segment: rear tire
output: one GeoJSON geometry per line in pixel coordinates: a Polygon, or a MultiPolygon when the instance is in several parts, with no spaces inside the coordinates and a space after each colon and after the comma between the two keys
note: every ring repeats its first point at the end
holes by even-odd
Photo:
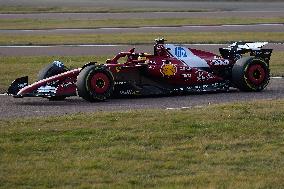
{"type": "Polygon", "coordinates": [[[79,73],[79,74],[77,78],[77,83],[76,83],[78,95],[84,99],[91,102],[98,101],[103,101],[109,98],[113,92],[114,88],[114,79],[112,74],[106,67],[100,66],[91,65],[86,67],[79,73]]]}
{"type": "Polygon", "coordinates": [[[254,92],[261,91],[268,85],[270,77],[270,72],[268,64],[263,60],[259,58],[251,57],[245,57],[238,60],[237,61],[233,67],[232,72],[232,81],[235,86],[242,91],[252,91],[254,92]]]}

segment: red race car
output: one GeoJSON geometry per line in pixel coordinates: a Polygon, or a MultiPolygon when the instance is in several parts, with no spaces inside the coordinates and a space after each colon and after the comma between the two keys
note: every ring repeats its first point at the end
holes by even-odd
{"type": "Polygon", "coordinates": [[[112,59],[107,59],[105,64],[98,64],[95,62],[91,62],[80,68],[69,70],[59,61],[55,61],[46,67],[40,72],[38,81],[29,85],[27,76],[16,79],[9,88],[7,93],[17,97],[43,97],[52,100],[61,100],[67,97],[77,95],[88,101],[102,101],[112,97],[131,96],[166,95],[186,94],[192,92],[215,91],[228,91],[230,87],[237,88],[242,91],[261,91],[268,85],[270,76],[269,63],[272,49],[261,49],[268,42],[235,42],[227,48],[220,48],[220,55],[195,49],[184,47],[180,45],[166,44],[164,39],[157,39],[154,48],[154,54],[134,52],[134,48],[127,52],[122,52],[118,54],[112,59]],[[119,64],[119,59],[124,61],[119,64]]]}

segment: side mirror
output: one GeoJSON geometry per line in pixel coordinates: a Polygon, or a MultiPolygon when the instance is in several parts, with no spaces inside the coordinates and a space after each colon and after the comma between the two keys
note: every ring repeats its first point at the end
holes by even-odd
{"type": "Polygon", "coordinates": [[[135,48],[133,48],[128,51],[132,54],[134,52],[135,48]]]}

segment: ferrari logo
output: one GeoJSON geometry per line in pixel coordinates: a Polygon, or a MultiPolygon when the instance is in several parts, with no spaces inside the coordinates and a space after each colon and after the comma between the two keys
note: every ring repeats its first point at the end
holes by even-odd
{"type": "Polygon", "coordinates": [[[121,70],[121,66],[117,66],[116,68],[115,66],[116,72],[120,72],[121,70]]]}
{"type": "Polygon", "coordinates": [[[165,76],[172,76],[176,74],[177,70],[176,66],[172,64],[163,64],[160,70],[164,77],[165,76]]]}

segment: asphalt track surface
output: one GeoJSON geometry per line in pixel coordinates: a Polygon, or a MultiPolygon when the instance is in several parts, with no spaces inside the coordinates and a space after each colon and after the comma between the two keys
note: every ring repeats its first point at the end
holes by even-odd
{"type": "Polygon", "coordinates": [[[51,101],[41,98],[24,98],[20,99],[9,96],[0,96],[0,119],[6,118],[29,117],[55,115],[62,115],[74,113],[109,111],[122,111],[142,109],[176,109],[191,108],[197,106],[206,106],[212,104],[259,100],[264,99],[268,100],[275,99],[284,99],[284,78],[279,79],[271,79],[270,83],[264,91],[260,92],[240,92],[236,90],[232,90],[231,92],[221,93],[193,94],[181,96],[160,97],[150,98],[144,98],[110,99],[105,102],[90,103],[78,97],[72,97],[62,101],[51,101]]]}

